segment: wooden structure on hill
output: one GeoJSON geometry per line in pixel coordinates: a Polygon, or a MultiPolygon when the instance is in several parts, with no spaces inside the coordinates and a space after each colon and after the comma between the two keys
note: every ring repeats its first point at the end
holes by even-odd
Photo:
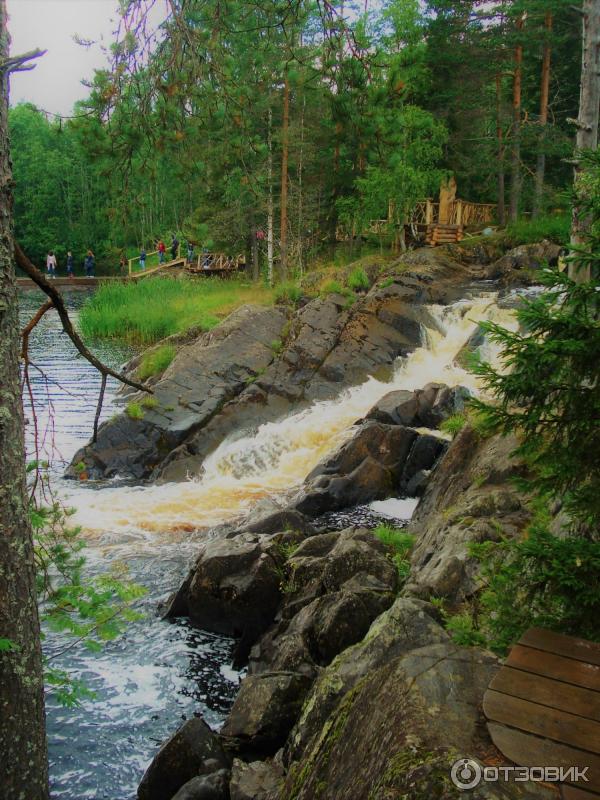
{"type": "Polygon", "coordinates": [[[213,253],[208,252],[199,254],[193,262],[188,262],[185,267],[186,271],[190,274],[197,275],[217,275],[234,274],[246,268],[245,257],[242,253],[235,256],[230,256],[223,253],[213,253]]]}
{"type": "Polygon", "coordinates": [[[540,628],[531,628],[511,650],[505,664],[492,680],[484,696],[483,706],[492,740],[503,755],[519,766],[561,768],[567,772],[560,789],[562,800],[600,800],[600,644],[554,633],[540,628]],[[575,769],[586,770],[584,779],[575,769]]]}
{"type": "MultiPolygon", "coordinates": [[[[441,186],[439,198],[437,202],[429,198],[416,202],[409,220],[405,225],[405,234],[415,241],[424,242],[431,246],[448,243],[459,242],[463,237],[466,228],[480,228],[493,222],[497,204],[475,203],[456,198],[456,180],[452,178],[441,186]]],[[[388,205],[388,215],[386,219],[372,220],[361,235],[379,235],[397,233],[399,225],[395,220],[394,204],[390,201],[388,205]]],[[[351,234],[340,227],[336,232],[336,239],[340,241],[357,237],[356,230],[351,234]]]]}

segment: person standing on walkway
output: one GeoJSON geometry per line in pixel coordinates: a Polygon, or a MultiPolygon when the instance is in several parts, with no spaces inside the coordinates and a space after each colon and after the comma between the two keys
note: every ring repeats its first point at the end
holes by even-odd
{"type": "Polygon", "coordinates": [[[146,265],[146,259],[147,255],[144,247],[142,246],[140,253],[139,260],[140,268],[145,271],[146,265]]]}
{"type": "Polygon", "coordinates": [[[94,277],[95,258],[93,253],[90,248],[87,252],[84,263],[85,271],[87,277],[94,277]]]}
{"type": "Polygon", "coordinates": [[[175,235],[174,234],[171,245],[171,250],[172,260],[173,260],[177,259],[178,255],[179,246],[179,242],[175,235]]]}
{"type": "Polygon", "coordinates": [[[159,257],[159,264],[163,264],[165,260],[166,247],[162,239],[158,242],[157,248],[159,257]]]}
{"type": "Polygon", "coordinates": [[[53,251],[49,251],[47,255],[46,262],[48,277],[55,278],[56,274],[57,261],[53,251]]]}
{"type": "Polygon", "coordinates": [[[71,251],[70,250],[67,252],[66,269],[67,273],[67,277],[74,277],[74,259],[71,251]]]}
{"type": "Polygon", "coordinates": [[[188,242],[187,245],[187,260],[188,264],[191,264],[194,258],[194,245],[192,242],[188,242]]]}

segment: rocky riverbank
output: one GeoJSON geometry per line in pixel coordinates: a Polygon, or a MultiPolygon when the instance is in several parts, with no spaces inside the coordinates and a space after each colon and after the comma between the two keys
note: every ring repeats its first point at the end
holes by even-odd
{"type": "MultiPolygon", "coordinates": [[[[413,391],[389,391],[356,423],[346,441],[308,474],[302,486],[278,504],[262,502],[243,523],[214,529],[202,545],[190,573],[164,611],[169,616],[187,616],[200,628],[237,637],[236,663],[248,671],[221,732],[212,732],[200,718],[189,720],[160,748],[139,785],[139,800],[363,800],[439,800],[461,796],[450,779],[450,765],[458,756],[496,764],[505,762],[490,740],[481,708],[483,692],[500,664],[494,655],[454,644],[433,601],[442,598],[450,609],[469,599],[479,586],[478,566],[469,555],[469,544],[520,533],[529,520],[526,503],[510,479],[522,469],[510,456],[514,443],[498,437],[484,438],[467,424],[451,442],[439,429],[445,419],[462,411],[468,391],[433,382],[413,391]],[[400,566],[393,550],[366,528],[355,527],[333,532],[319,522],[322,514],[400,494],[422,498],[407,532],[414,538],[409,568],[400,566]]],[[[558,248],[545,243],[501,254],[479,250],[415,251],[389,267],[367,293],[351,304],[341,294],[300,301],[299,308],[242,309],[209,334],[199,334],[182,345],[175,360],[155,383],[157,406],[138,421],[123,414],[101,427],[97,444],[85,447],[74,459],[92,477],[124,476],[163,481],[201,474],[204,460],[221,440],[236,430],[254,427],[321,399],[331,398],[421,346],[427,304],[455,301],[473,281],[493,280],[498,289],[527,284],[533,267],[558,256],[558,248]]],[[[522,784],[483,784],[470,794],[475,798],[536,798],[556,796],[544,787],[522,784]]],[[[482,343],[464,342],[468,350],[482,343]]]]}

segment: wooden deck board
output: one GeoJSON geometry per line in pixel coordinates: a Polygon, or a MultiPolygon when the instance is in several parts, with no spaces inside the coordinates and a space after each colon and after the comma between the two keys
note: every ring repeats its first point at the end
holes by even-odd
{"type": "Polygon", "coordinates": [[[600,645],[537,628],[531,628],[510,651],[505,664],[492,680],[484,696],[483,709],[488,721],[488,729],[495,745],[506,758],[521,766],[588,768],[588,782],[577,781],[570,775],[561,789],[562,800],[600,800],[600,645]]]}
{"type": "Polygon", "coordinates": [[[569,684],[564,684],[557,688],[556,681],[546,677],[505,666],[495,676],[490,683],[489,688],[500,692],[584,717],[600,722],[600,693],[589,689],[569,684]]]}
{"type": "Polygon", "coordinates": [[[597,691],[600,691],[600,666],[584,662],[517,644],[512,649],[506,662],[507,665],[515,668],[597,691]]]}

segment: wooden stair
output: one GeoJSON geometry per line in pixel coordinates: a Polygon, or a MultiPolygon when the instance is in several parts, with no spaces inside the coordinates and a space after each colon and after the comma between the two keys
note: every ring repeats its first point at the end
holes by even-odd
{"type": "Polygon", "coordinates": [[[434,247],[438,245],[452,243],[457,243],[461,241],[463,237],[463,225],[455,225],[435,223],[428,225],[426,235],[426,244],[434,247]]]}

